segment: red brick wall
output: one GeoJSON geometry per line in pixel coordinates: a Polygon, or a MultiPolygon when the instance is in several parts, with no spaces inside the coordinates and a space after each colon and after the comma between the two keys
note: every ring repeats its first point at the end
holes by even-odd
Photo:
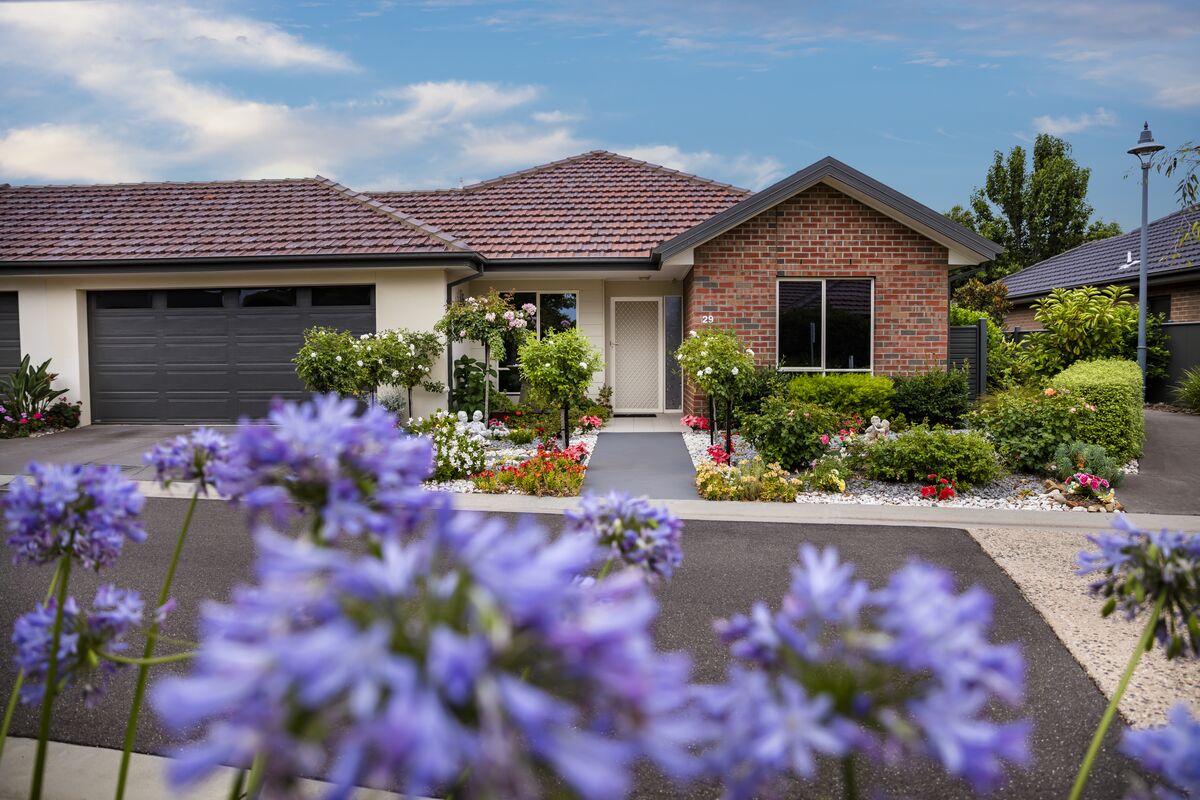
{"type": "MultiPolygon", "coordinates": [[[[779,271],[786,277],[875,278],[874,371],[878,374],[895,374],[923,370],[930,364],[944,365],[947,353],[948,289],[946,248],[833,188],[819,184],[695,249],[694,267],[684,282],[685,331],[703,327],[702,318],[711,314],[715,326],[734,328],[761,365],[776,365],[776,284],[779,271]]],[[[685,408],[698,412],[700,398],[690,385],[685,386],[685,408]]]]}
{"type": "MultiPolygon", "coordinates": [[[[1171,311],[1169,321],[1176,322],[1193,322],[1200,321],[1200,282],[1189,283],[1151,285],[1149,295],[1152,300],[1161,295],[1171,295],[1171,311]]],[[[1005,318],[1005,327],[1011,329],[1018,326],[1024,330],[1038,330],[1042,326],[1033,319],[1033,311],[1028,301],[1012,308],[1005,318]]],[[[1137,304],[1136,286],[1128,287],[1131,291],[1130,302],[1137,304]]]]}

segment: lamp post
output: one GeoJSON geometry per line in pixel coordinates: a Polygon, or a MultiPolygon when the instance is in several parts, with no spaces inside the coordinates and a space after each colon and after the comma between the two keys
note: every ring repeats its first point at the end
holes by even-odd
{"type": "Polygon", "coordinates": [[[1139,306],[1138,329],[1137,362],[1142,373],[1144,387],[1147,367],[1147,350],[1146,331],[1148,311],[1148,174],[1154,154],[1164,149],[1164,145],[1155,142],[1147,122],[1139,136],[1138,143],[1126,152],[1139,158],[1142,174],[1142,195],[1138,297],[1139,306]]]}

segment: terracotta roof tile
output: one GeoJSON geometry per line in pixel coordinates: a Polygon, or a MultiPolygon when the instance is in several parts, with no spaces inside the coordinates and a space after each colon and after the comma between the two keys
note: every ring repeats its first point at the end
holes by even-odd
{"type": "Polygon", "coordinates": [[[369,254],[443,253],[469,250],[464,242],[390,207],[385,201],[352,191],[329,180],[318,178],[191,183],[154,183],[83,186],[0,187],[0,261],[47,261],[369,254]]]}
{"type": "Polygon", "coordinates": [[[371,194],[422,221],[455,233],[488,259],[597,257],[626,258],[647,257],[656,246],[744,199],[751,192],[605,151],[592,152],[456,189],[415,192],[375,192],[371,194]]]}

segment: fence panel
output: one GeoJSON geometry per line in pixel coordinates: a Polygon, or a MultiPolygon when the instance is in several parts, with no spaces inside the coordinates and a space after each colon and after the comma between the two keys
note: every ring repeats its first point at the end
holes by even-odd
{"type": "Polygon", "coordinates": [[[987,384],[987,336],[986,321],[981,320],[978,325],[964,326],[949,326],[948,353],[948,367],[967,367],[969,390],[972,399],[986,392],[987,384]]]}

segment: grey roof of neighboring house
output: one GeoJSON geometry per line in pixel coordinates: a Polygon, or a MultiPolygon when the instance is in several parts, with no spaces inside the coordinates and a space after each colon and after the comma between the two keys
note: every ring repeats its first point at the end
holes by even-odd
{"type": "MultiPolygon", "coordinates": [[[[1140,227],[1118,236],[1086,243],[1001,279],[1009,290],[1009,298],[1016,299],[1044,295],[1052,289],[1129,282],[1137,279],[1140,244],[1140,227]]],[[[1200,207],[1176,212],[1151,222],[1148,227],[1148,275],[1154,276],[1200,269],[1200,240],[1194,237],[1180,245],[1180,240],[1188,226],[1200,220],[1200,207]]]]}
{"type": "Polygon", "coordinates": [[[1001,246],[956,223],[945,216],[834,158],[828,156],[758,192],[661,244],[654,251],[664,259],[710,240],[785,200],[827,179],[838,181],[899,215],[914,221],[977,256],[980,261],[992,260],[1003,251],[1001,246]]]}

